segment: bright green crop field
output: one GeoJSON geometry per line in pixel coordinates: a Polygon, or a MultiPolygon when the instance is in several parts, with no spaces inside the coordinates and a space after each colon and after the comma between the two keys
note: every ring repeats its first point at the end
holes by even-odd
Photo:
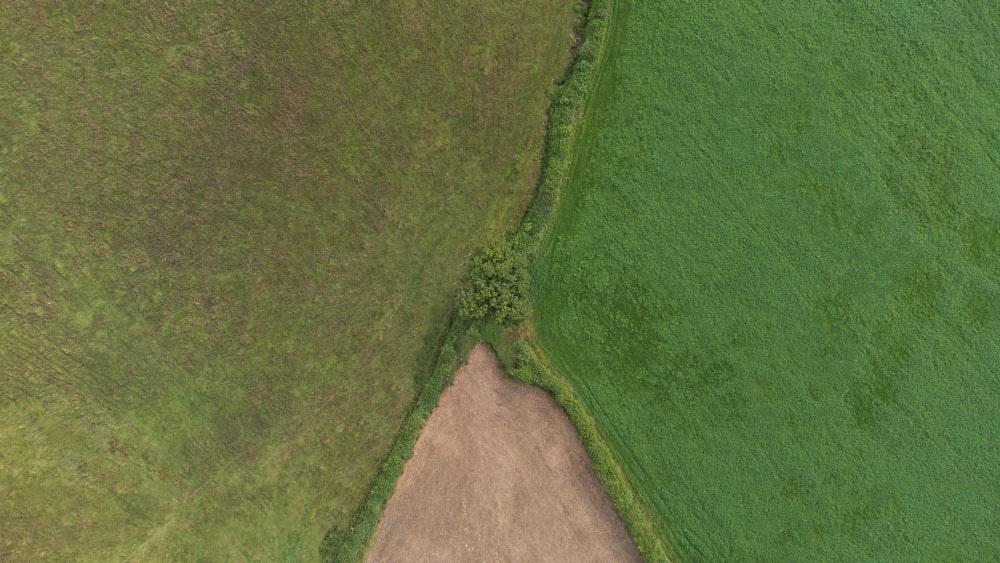
{"type": "Polygon", "coordinates": [[[536,268],[532,297],[539,340],[548,358],[582,394],[678,561],[1000,560],[1000,195],[1000,4],[989,2],[654,2],[622,0],[616,5],[609,53],[585,121],[574,172],[536,268]]]}
{"type": "Polygon", "coordinates": [[[0,6],[0,561],[149,560],[177,561],[314,560],[327,529],[349,524],[433,359],[466,258],[474,248],[512,226],[530,199],[539,168],[549,89],[570,60],[575,2],[543,0],[516,3],[384,2],[38,2],[16,0],[0,6]]]}

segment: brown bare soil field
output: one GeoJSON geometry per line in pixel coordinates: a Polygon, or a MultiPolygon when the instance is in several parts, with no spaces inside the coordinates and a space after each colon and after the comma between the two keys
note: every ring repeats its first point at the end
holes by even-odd
{"type": "Polygon", "coordinates": [[[640,556],[589,463],[585,450],[567,416],[545,392],[518,384],[504,376],[490,347],[479,345],[471,352],[468,363],[456,373],[454,384],[444,392],[415,446],[414,456],[408,461],[373,539],[367,561],[642,561],[640,556]]]}

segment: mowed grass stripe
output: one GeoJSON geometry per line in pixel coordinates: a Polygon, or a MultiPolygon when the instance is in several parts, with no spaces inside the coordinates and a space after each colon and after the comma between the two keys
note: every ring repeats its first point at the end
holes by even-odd
{"type": "Polygon", "coordinates": [[[807,7],[754,4],[710,7],[625,2],[615,15],[624,41],[608,55],[615,79],[598,90],[574,174],[537,268],[534,299],[539,336],[546,355],[576,386],[612,443],[639,495],[651,509],[679,560],[828,560],[996,558],[998,468],[996,405],[1000,370],[1000,201],[997,197],[1000,100],[996,15],[991,7],[957,2],[931,6],[816,3],[807,7]]]}

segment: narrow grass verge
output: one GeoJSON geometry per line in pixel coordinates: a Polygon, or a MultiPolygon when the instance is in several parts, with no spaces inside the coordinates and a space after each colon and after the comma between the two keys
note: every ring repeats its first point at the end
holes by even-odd
{"type": "Polygon", "coordinates": [[[412,456],[415,443],[444,390],[477,340],[469,337],[466,325],[457,319],[453,312],[448,317],[446,329],[441,336],[436,354],[431,360],[423,386],[401,426],[388,453],[382,462],[365,498],[347,529],[333,527],[327,533],[320,547],[321,559],[330,563],[353,562],[362,560],[383,513],[386,505],[393,493],[406,461],[412,456]]]}
{"type": "Polygon", "coordinates": [[[541,172],[536,194],[525,213],[521,223],[513,236],[521,245],[522,249],[532,260],[536,254],[542,238],[557,206],[562,188],[566,185],[571,173],[576,133],[582,123],[589,92],[594,86],[601,67],[603,54],[608,37],[612,12],[613,0],[592,0],[583,14],[578,30],[579,41],[575,55],[565,78],[556,90],[549,109],[548,126],[541,172]]]}
{"type": "Polygon", "coordinates": [[[596,422],[568,382],[557,374],[540,357],[534,346],[523,339],[517,342],[517,356],[513,367],[505,369],[509,376],[525,384],[535,386],[547,391],[567,414],[578,433],[590,458],[593,469],[604,486],[615,508],[646,561],[653,562],[669,561],[668,552],[646,511],[628,482],[619,464],[597,426],[596,422]]]}

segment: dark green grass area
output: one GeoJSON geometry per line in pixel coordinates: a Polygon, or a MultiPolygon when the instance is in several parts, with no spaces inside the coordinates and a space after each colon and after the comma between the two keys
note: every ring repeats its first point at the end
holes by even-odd
{"type": "Polygon", "coordinates": [[[474,4],[321,2],[268,6],[240,3],[5,3],[0,16],[0,560],[275,560],[314,559],[326,530],[349,524],[417,391],[420,372],[430,369],[452,296],[470,250],[513,225],[527,203],[537,175],[548,90],[569,61],[574,2],[474,4]]]}
{"type": "Polygon", "coordinates": [[[608,63],[589,111],[575,170],[536,269],[533,297],[539,338],[547,357],[580,391],[678,560],[858,561],[863,560],[992,560],[1000,558],[1000,416],[1000,9],[991,3],[746,3],[621,2],[616,7],[608,63]]]}

